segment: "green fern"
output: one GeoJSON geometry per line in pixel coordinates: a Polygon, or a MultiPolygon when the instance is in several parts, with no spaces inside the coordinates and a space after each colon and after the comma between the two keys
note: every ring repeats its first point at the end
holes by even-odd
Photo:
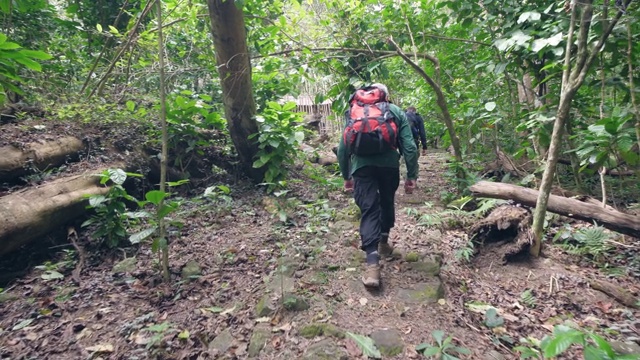
{"type": "Polygon", "coordinates": [[[418,216],[419,216],[419,212],[416,208],[408,207],[404,209],[406,215],[415,217],[418,216]]]}
{"type": "Polygon", "coordinates": [[[456,200],[448,205],[449,209],[436,213],[419,215],[415,209],[407,208],[404,211],[409,215],[416,216],[419,226],[429,227],[438,227],[443,225],[449,228],[463,227],[468,225],[477,218],[485,216],[485,214],[497,206],[506,202],[505,200],[484,198],[479,199],[479,207],[473,211],[466,211],[461,209],[474,198],[467,196],[456,200]]]}
{"type": "Polygon", "coordinates": [[[467,196],[454,200],[447,205],[447,207],[458,210],[462,210],[466,204],[467,204],[474,199],[470,196],[467,196]]]}
{"type": "Polygon", "coordinates": [[[525,291],[521,293],[520,298],[522,302],[526,305],[531,308],[534,308],[536,305],[536,299],[531,290],[530,289],[526,289],[525,291]]]}
{"type": "Polygon", "coordinates": [[[418,219],[418,224],[419,226],[430,227],[436,227],[442,224],[443,223],[443,219],[441,215],[436,213],[437,214],[425,214],[421,215],[418,219]]]}
{"type": "Polygon", "coordinates": [[[456,251],[455,256],[457,260],[464,260],[467,262],[469,262],[475,251],[474,244],[471,240],[465,246],[461,248],[456,251]]]}
{"type": "Polygon", "coordinates": [[[496,207],[503,204],[507,203],[506,200],[486,198],[478,198],[478,208],[470,213],[476,217],[481,217],[485,216],[488,212],[492,210],[496,207]]]}
{"type": "Polygon", "coordinates": [[[569,254],[581,256],[588,255],[597,260],[610,250],[611,246],[607,242],[610,236],[603,227],[599,226],[592,226],[594,227],[582,228],[572,233],[566,230],[563,233],[564,242],[559,246],[569,254]]]}

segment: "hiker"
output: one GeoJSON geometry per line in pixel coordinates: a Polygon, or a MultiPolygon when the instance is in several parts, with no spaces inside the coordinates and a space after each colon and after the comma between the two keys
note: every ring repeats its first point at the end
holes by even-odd
{"type": "Polygon", "coordinates": [[[417,150],[409,124],[402,109],[388,102],[389,91],[385,85],[377,83],[356,91],[349,100],[350,108],[345,114],[347,122],[338,147],[337,154],[346,192],[352,191],[355,201],[361,212],[360,229],[361,247],[366,253],[366,267],[361,280],[365,287],[376,288],[380,286],[380,257],[392,257],[393,248],[389,241],[389,233],[395,222],[394,196],[400,182],[400,151],[406,162],[407,176],[404,185],[405,193],[412,193],[415,188],[418,174],[418,157],[417,150]]]}
{"type": "Polygon", "coordinates": [[[416,147],[419,147],[420,143],[422,144],[422,155],[426,155],[427,148],[426,133],[424,125],[424,121],[420,114],[416,112],[416,107],[411,106],[406,109],[405,114],[407,118],[411,125],[411,128],[416,147]]]}

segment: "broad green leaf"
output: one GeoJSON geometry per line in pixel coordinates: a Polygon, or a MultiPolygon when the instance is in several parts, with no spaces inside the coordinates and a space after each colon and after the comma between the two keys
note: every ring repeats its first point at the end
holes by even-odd
{"type": "Polygon", "coordinates": [[[138,211],[134,212],[126,212],[125,215],[129,218],[133,219],[142,218],[148,218],[152,217],[152,214],[146,211],[138,211]]]}
{"type": "Polygon", "coordinates": [[[463,355],[470,355],[471,353],[472,352],[468,349],[463,347],[455,346],[452,349],[451,347],[451,351],[453,351],[463,355]]]}
{"type": "Polygon", "coordinates": [[[44,280],[50,280],[63,279],[64,277],[62,274],[56,271],[52,270],[48,270],[40,276],[44,280]]]}
{"type": "Polygon", "coordinates": [[[616,135],[618,132],[618,124],[613,121],[611,121],[604,124],[605,131],[612,135],[616,135]]]}
{"type": "Polygon", "coordinates": [[[554,334],[552,338],[547,342],[541,345],[542,350],[545,357],[549,358],[557,356],[561,354],[568,349],[574,344],[580,344],[584,342],[583,334],[578,331],[573,329],[565,330],[566,327],[561,328],[558,325],[554,330],[554,334]]]}
{"type": "Polygon", "coordinates": [[[184,340],[189,338],[190,337],[190,333],[189,330],[186,329],[184,330],[178,334],[178,338],[184,340]]]}
{"type": "Polygon", "coordinates": [[[440,330],[436,330],[432,332],[432,335],[437,342],[438,344],[442,344],[444,339],[444,335],[445,335],[444,331],[440,330]]]}
{"type": "Polygon", "coordinates": [[[170,204],[166,203],[159,207],[159,208],[157,212],[157,217],[159,218],[163,218],[174,211],[178,208],[177,204],[170,204]]]}
{"type": "Polygon", "coordinates": [[[583,356],[584,360],[595,360],[614,359],[615,357],[615,353],[613,357],[608,356],[605,352],[591,345],[586,345],[583,350],[583,356]]]}
{"type": "Polygon", "coordinates": [[[37,62],[26,57],[17,57],[13,59],[19,63],[31,70],[37,71],[41,71],[42,70],[41,65],[37,62]]]}
{"type": "Polygon", "coordinates": [[[300,131],[296,132],[295,132],[294,136],[296,141],[299,143],[302,143],[304,139],[304,132],[300,131]]]}
{"type": "Polygon", "coordinates": [[[440,353],[440,347],[430,346],[427,348],[423,350],[422,355],[427,356],[434,356],[440,353]]]}
{"type": "Polygon", "coordinates": [[[595,334],[591,333],[587,335],[595,342],[599,349],[603,351],[608,356],[613,359],[615,356],[615,352],[609,343],[603,338],[595,334]]]}
{"type": "Polygon", "coordinates": [[[135,109],[135,105],[136,105],[132,100],[131,102],[130,100],[126,102],[126,106],[129,111],[133,112],[135,109]]]}
{"type": "MultiPolygon", "coordinates": [[[[282,110],[285,111],[290,111],[295,109],[296,107],[296,103],[292,101],[289,101],[282,106],[282,110]]],[[[284,18],[283,16],[282,18],[284,18]]]]}
{"type": "Polygon", "coordinates": [[[110,180],[114,182],[114,183],[118,185],[122,185],[125,181],[127,177],[127,175],[125,171],[121,169],[108,169],[107,171],[109,175],[110,180]]]}
{"type": "Polygon", "coordinates": [[[528,11],[521,14],[517,21],[518,24],[522,23],[529,20],[534,21],[540,20],[541,16],[541,14],[537,12],[532,11],[528,11]]]}
{"type": "Polygon", "coordinates": [[[524,45],[529,41],[530,41],[532,37],[531,36],[524,33],[520,30],[516,30],[511,36],[511,40],[517,45],[524,45]]]}
{"type": "Polygon", "coordinates": [[[381,353],[375,346],[374,342],[370,337],[352,333],[350,332],[346,332],[346,335],[355,341],[356,343],[362,351],[364,355],[377,359],[381,359],[382,357],[381,353]]]}
{"type": "Polygon", "coordinates": [[[496,107],[496,103],[494,102],[486,102],[484,106],[487,111],[493,111],[496,107]]]}
{"type": "Polygon", "coordinates": [[[129,241],[133,244],[135,244],[139,243],[147,238],[152,235],[156,231],[157,227],[154,227],[156,226],[146,229],[134,234],[129,237],[129,241]]]}
{"type": "Polygon", "coordinates": [[[24,49],[20,51],[20,52],[27,57],[40,60],[48,60],[53,58],[53,56],[42,51],[24,49]]]}
{"type": "Polygon", "coordinates": [[[146,200],[155,205],[159,205],[168,195],[167,193],[159,190],[152,190],[148,192],[145,195],[146,200]]]}
{"type": "Polygon", "coordinates": [[[100,26],[102,25],[98,23],[97,25],[96,23],[96,28],[98,32],[102,32],[103,30],[102,26],[100,26]]]}
{"type": "MultiPolygon", "coordinates": [[[[20,45],[17,44],[12,42],[2,42],[4,43],[0,43],[0,50],[11,50],[20,48],[20,45]]],[[[23,53],[23,51],[20,52],[23,53]]]]}
{"type": "Polygon", "coordinates": [[[264,159],[259,159],[255,161],[254,161],[253,165],[252,163],[253,168],[260,168],[266,164],[266,162],[262,160],[264,159]]]}
{"type": "Polygon", "coordinates": [[[89,206],[93,207],[93,208],[97,207],[101,204],[105,202],[107,200],[105,196],[101,195],[94,195],[96,196],[91,196],[89,199],[89,206]]]}
{"type": "Polygon", "coordinates": [[[512,42],[507,39],[502,38],[500,39],[495,40],[493,44],[498,50],[503,51],[507,50],[511,45],[512,47],[512,42]]]}
{"type": "Polygon", "coordinates": [[[548,45],[548,43],[547,39],[536,39],[532,42],[531,49],[532,51],[537,53],[538,52],[545,48],[544,47],[548,45]]]}
{"type": "Polygon", "coordinates": [[[79,9],[79,5],[77,4],[70,4],[66,9],[67,14],[71,14],[69,15],[75,14],[77,13],[79,9]]]}
{"type": "Polygon", "coordinates": [[[35,319],[26,319],[15,325],[12,329],[13,331],[20,330],[30,325],[34,320],[35,319]]]}
{"type": "Polygon", "coordinates": [[[275,139],[272,139],[268,141],[269,145],[274,148],[277,149],[279,147],[280,143],[279,141],[275,139]]]}
{"type": "Polygon", "coordinates": [[[504,324],[504,318],[500,317],[497,312],[498,311],[494,308],[490,308],[486,311],[485,316],[485,325],[490,328],[493,328],[501,326],[504,324]]]}
{"type": "Polygon", "coordinates": [[[508,64],[506,63],[500,63],[498,64],[497,64],[494,70],[494,73],[497,74],[502,74],[506,68],[508,64]]]}

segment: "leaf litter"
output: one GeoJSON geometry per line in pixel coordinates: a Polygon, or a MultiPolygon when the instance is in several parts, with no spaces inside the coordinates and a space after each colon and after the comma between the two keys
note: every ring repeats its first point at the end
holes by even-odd
{"type": "MultiPolygon", "coordinates": [[[[515,356],[503,339],[540,338],[550,333],[555,325],[569,322],[592,329],[607,327],[626,329],[635,328],[629,321],[640,316],[637,310],[627,308],[588,287],[588,277],[603,277],[595,268],[575,267],[573,259],[550,247],[547,258],[499,265],[498,259],[480,258],[466,264],[454,255],[467,241],[464,230],[419,224],[413,212],[435,214],[444,209],[438,205],[440,191],[451,191],[443,177],[446,167],[446,153],[433,151],[421,159],[420,191],[410,198],[398,190],[396,227],[392,231],[391,240],[401,251],[440,256],[444,260],[440,274],[445,290],[445,297],[432,304],[402,304],[397,290],[410,287],[426,278],[399,260],[383,264],[383,289],[377,293],[366,292],[359,281],[360,264],[353,256],[357,251],[357,226],[337,234],[322,229],[317,235],[309,232],[309,219],[294,213],[295,225],[283,225],[262,206],[263,193],[242,182],[232,187],[234,196],[233,210],[223,214],[195,206],[183,210],[193,214],[182,230],[183,235],[170,243],[171,265],[177,278],[181,266],[192,259],[202,266],[203,275],[197,279],[164,285],[155,270],[156,258],[145,245],[124,249],[128,257],[135,255],[139,261],[132,274],[112,274],[111,267],[123,258],[121,252],[88,251],[81,284],[76,286],[69,275],[61,270],[43,277],[42,271],[33,270],[11,284],[10,293],[19,294],[18,299],[3,303],[0,310],[0,355],[12,358],[42,358],[55,359],[84,358],[88,352],[149,358],[188,359],[215,355],[247,359],[253,348],[258,326],[268,327],[260,353],[260,359],[297,359],[322,338],[332,339],[351,358],[381,355],[369,336],[375,329],[394,328],[401,332],[405,349],[393,359],[417,358],[416,345],[432,341],[431,330],[440,330],[473,353],[474,359],[495,350],[507,357],[515,356]],[[293,292],[309,301],[310,309],[298,312],[284,311],[277,302],[280,290],[279,284],[268,289],[268,283],[278,269],[282,247],[278,244],[285,244],[286,256],[294,259],[288,271],[294,280],[293,292]],[[313,323],[332,325],[340,329],[309,338],[301,336],[302,328],[313,323]],[[257,316],[254,307],[267,295],[277,300],[270,316],[257,316]],[[521,295],[526,289],[535,294],[535,306],[524,305],[521,295]],[[218,350],[213,347],[217,341],[224,345],[218,350]]],[[[291,196],[309,204],[318,200],[318,193],[309,181],[292,184],[291,196]]],[[[349,207],[349,197],[339,192],[329,192],[326,199],[339,211],[349,207]]],[[[638,296],[639,284],[620,276],[619,281],[638,296]]],[[[78,243],[89,248],[87,234],[79,234],[78,243]]],[[[613,340],[625,340],[626,331],[613,340]]]]}

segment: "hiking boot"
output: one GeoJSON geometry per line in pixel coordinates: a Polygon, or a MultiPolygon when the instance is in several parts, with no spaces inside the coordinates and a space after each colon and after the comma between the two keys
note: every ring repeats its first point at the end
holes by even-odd
{"type": "Polygon", "coordinates": [[[387,242],[379,242],[378,247],[378,252],[381,258],[393,258],[393,253],[394,247],[390,244],[387,242]]]}
{"type": "Polygon", "coordinates": [[[365,267],[364,273],[362,277],[362,281],[365,287],[370,288],[378,288],[380,285],[380,264],[366,264],[365,267]]]}
{"type": "Polygon", "coordinates": [[[378,252],[381,258],[392,258],[393,256],[393,251],[394,249],[392,245],[388,243],[389,237],[389,233],[381,233],[378,245],[378,252]]]}

